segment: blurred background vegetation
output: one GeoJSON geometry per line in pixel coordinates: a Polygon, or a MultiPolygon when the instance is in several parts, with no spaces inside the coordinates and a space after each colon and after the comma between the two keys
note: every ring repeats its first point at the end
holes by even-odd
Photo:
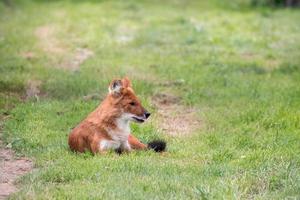
{"type": "Polygon", "coordinates": [[[300,5],[300,0],[251,0],[251,4],[255,6],[278,6],[295,7],[299,7],[300,5]]]}
{"type": "Polygon", "coordinates": [[[33,158],[36,169],[22,179],[19,192],[11,198],[16,199],[65,199],[100,199],[135,199],[253,199],[299,199],[300,195],[300,30],[299,22],[300,14],[298,8],[285,7],[298,5],[297,1],[211,0],[117,0],[113,1],[79,0],[53,1],[31,0],[0,1],[0,124],[1,140],[19,154],[33,158]],[[144,142],[163,137],[168,143],[168,152],[161,155],[150,152],[138,152],[122,156],[111,154],[104,156],[78,155],[69,151],[67,140],[70,130],[91,112],[107,94],[107,87],[112,78],[126,76],[132,79],[135,91],[152,114],[148,122],[144,124],[132,124],[133,133],[144,142]],[[180,135],[162,128],[166,124],[176,125],[178,129],[195,123],[201,126],[197,129],[191,129],[180,135]],[[157,101],[168,104],[173,109],[167,109],[166,105],[157,107],[157,101]],[[163,112],[165,118],[159,118],[163,112]],[[185,113],[194,112],[192,116],[185,113]]]}
{"type": "MultiPolygon", "coordinates": [[[[227,1],[222,1],[220,0],[220,2],[224,2],[226,4],[244,5],[255,6],[270,6],[275,7],[273,6],[280,7],[284,7],[282,6],[289,7],[299,7],[300,5],[300,0],[245,0],[227,1]]],[[[21,0],[0,0],[3,1],[6,5],[10,6],[15,5],[13,4],[23,1],[21,0]]],[[[95,2],[99,1],[103,1],[101,0],[91,0],[95,2]]],[[[38,1],[46,1],[44,0],[35,0],[38,1]]],[[[56,0],[51,0],[54,1],[58,1],[56,0]]],[[[81,1],[79,0],[74,0],[77,1],[81,1]]],[[[217,1],[219,0],[215,0],[213,1],[217,1]]]]}

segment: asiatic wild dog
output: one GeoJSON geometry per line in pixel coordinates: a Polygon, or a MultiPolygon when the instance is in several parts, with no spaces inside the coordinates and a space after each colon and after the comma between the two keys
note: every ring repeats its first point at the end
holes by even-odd
{"type": "Polygon", "coordinates": [[[125,151],[128,152],[134,149],[138,150],[153,149],[156,151],[164,151],[166,144],[162,141],[154,141],[146,145],[141,142],[131,134],[129,122],[143,123],[151,114],[142,106],[140,101],[135,94],[130,81],[127,77],[122,79],[113,80],[109,86],[109,93],[100,105],[85,119],[70,132],[69,139],[69,145],[72,151],[83,152],[88,150],[95,154],[98,153],[103,153],[109,150],[125,151]]]}

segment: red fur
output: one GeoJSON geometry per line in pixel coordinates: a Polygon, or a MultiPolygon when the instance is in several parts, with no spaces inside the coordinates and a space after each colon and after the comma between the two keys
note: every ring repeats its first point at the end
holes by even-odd
{"type": "MultiPolygon", "coordinates": [[[[114,134],[123,134],[123,132],[126,137],[126,130],[121,130],[117,123],[117,119],[121,119],[123,113],[130,113],[130,114],[141,118],[145,116],[145,112],[148,112],[142,107],[141,103],[134,93],[133,89],[131,88],[131,84],[129,78],[125,78],[121,80],[113,80],[109,87],[113,92],[109,93],[100,105],[91,113],[78,125],[73,129],[69,136],[69,145],[71,150],[78,152],[83,152],[88,150],[95,154],[98,153],[104,153],[107,149],[100,149],[100,142],[120,142],[118,138],[116,138],[114,134]],[[113,91],[115,85],[121,86],[120,90],[113,91]],[[134,105],[131,103],[134,102],[134,105]]],[[[146,149],[148,146],[140,142],[137,138],[130,134],[127,134],[127,140],[129,144],[130,148],[125,150],[135,149],[140,150],[146,149]]],[[[121,143],[127,142],[122,140],[121,143]]]]}

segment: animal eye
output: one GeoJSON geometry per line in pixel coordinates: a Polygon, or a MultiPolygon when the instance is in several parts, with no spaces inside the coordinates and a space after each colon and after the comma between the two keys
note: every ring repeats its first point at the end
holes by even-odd
{"type": "Polygon", "coordinates": [[[131,106],[135,106],[137,104],[135,102],[131,102],[129,103],[131,106]]]}

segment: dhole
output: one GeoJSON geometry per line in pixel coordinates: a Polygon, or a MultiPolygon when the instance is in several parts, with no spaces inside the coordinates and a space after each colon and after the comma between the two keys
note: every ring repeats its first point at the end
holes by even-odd
{"type": "Polygon", "coordinates": [[[140,101],[136,96],[132,88],[130,80],[126,77],[121,80],[113,80],[109,86],[109,93],[100,105],[85,119],[73,129],[69,136],[69,145],[72,151],[83,152],[87,150],[91,151],[94,154],[107,152],[109,150],[115,150],[118,152],[128,152],[134,149],[137,150],[153,149],[158,152],[164,150],[166,145],[163,141],[154,141],[148,144],[149,145],[144,144],[131,134],[129,122],[143,123],[151,114],[142,106],[140,101]]]}

